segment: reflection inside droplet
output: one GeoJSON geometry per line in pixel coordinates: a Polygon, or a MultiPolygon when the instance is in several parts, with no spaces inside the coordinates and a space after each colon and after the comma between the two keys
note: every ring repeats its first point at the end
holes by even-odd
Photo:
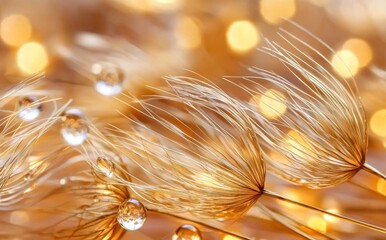
{"type": "Polygon", "coordinates": [[[117,220],[124,229],[132,231],[136,230],[142,227],[146,220],[146,210],[142,203],[135,199],[128,199],[120,205],[117,217],[117,220]]]}
{"type": "Polygon", "coordinates": [[[194,226],[192,225],[187,224],[183,225],[178,228],[173,236],[172,240],[201,240],[201,234],[199,230],[194,226]]]}
{"type": "Polygon", "coordinates": [[[96,82],[95,87],[98,92],[106,96],[111,96],[116,95],[122,92],[123,88],[122,84],[123,84],[124,75],[120,68],[119,68],[113,64],[103,63],[97,63],[92,66],[92,71],[96,76],[96,82]]]}
{"type": "Polygon", "coordinates": [[[109,158],[105,157],[98,157],[97,162],[98,167],[102,173],[106,175],[107,177],[111,177],[113,175],[114,171],[114,165],[112,161],[109,158]]]}
{"type": "Polygon", "coordinates": [[[82,144],[86,139],[88,134],[88,128],[86,123],[83,117],[83,113],[80,110],[76,109],[70,109],[65,112],[65,113],[63,117],[63,121],[61,129],[61,132],[62,136],[66,142],[70,145],[74,146],[82,144]]]}
{"type": "Polygon", "coordinates": [[[29,122],[34,120],[40,115],[41,111],[41,105],[36,103],[37,102],[37,98],[36,97],[28,96],[27,97],[23,97],[19,99],[18,105],[19,117],[24,121],[29,122]]]}

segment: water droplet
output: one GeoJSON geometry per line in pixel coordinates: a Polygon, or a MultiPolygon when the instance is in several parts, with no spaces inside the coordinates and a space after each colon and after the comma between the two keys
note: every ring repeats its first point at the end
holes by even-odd
{"type": "Polygon", "coordinates": [[[124,229],[132,231],[136,230],[142,227],[143,225],[146,220],[146,210],[142,203],[135,199],[128,199],[120,205],[117,217],[117,220],[124,229]]]}
{"type": "Polygon", "coordinates": [[[183,225],[178,228],[173,236],[172,240],[200,240],[202,239],[200,231],[194,226],[192,225],[187,224],[183,225]]]}
{"type": "Polygon", "coordinates": [[[59,182],[61,185],[65,185],[67,182],[67,177],[64,177],[60,179],[59,182]]]}
{"type": "Polygon", "coordinates": [[[114,164],[109,158],[105,157],[98,157],[97,162],[98,167],[100,171],[108,177],[111,177],[113,175],[115,168],[114,169],[114,164]]]}
{"type": "Polygon", "coordinates": [[[29,183],[30,182],[32,178],[32,174],[31,173],[27,173],[24,177],[24,181],[29,183]]]}
{"type": "Polygon", "coordinates": [[[32,96],[26,96],[28,97],[23,97],[19,99],[18,105],[19,117],[24,121],[29,122],[34,120],[40,115],[41,111],[41,104],[38,104],[37,102],[37,98],[32,96]]]}
{"type": "Polygon", "coordinates": [[[116,65],[109,63],[97,63],[92,66],[92,72],[97,75],[96,76],[96,82],[95,86],[97,91],[102,94],[107,96],[111,96],[116,95],[122,92],[123,88],[122,84],[123,84],[124,75],[121,69],[116,66],[116,65]]]}
{"type": "Polygon", "coordinates": [[[65,113],[63,117],[63,121],[61,129],[61,133],[65,141],[70,145],[74,146],[82,144],[86,139],[87,137],[88,132],[88,128],[86,123],[83,117],[83,113],[80,110],[76,109],[70,109],[65,112],[65,113]]]}

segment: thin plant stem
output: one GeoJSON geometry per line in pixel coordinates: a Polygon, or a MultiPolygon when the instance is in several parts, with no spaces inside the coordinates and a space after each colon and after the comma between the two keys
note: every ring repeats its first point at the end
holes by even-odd
{"type": "Polygon", "coordinates": [[[315,238],[301,230],[298,226],[303,227],[315,232],[319,235],[324,237],[327,239],[332,240],[336,240],[336,238],[334,238],[309,227],[279,212],[273,210],[267,207],[260,203],[259,206],[266,214],[267,215],[284,226],[285,227],[299,235],[307,239],[311,240],[315,239],[315,238]]]}
{"type": "Polygon", "coordinates": [[[164,215],[183,220],[188,221],[215,231],[221,232],[243,240],[255,240],[255,238],[253,237],[249,237],[243,236],[239,234],[235,233],[219,228],[206,223],[191,219],[177,215],[169,213],[163,212],[156,210],[147,208],[148,211],[164,215]]]}
{"type": "Polygon", "coordinates": [[[386,176],[376,169],[367,163],[365,163],[362,167],[364,170],[376,176],[377,176],[386,181],[386,176]]]}
{"type": "Polygon", "coordinates": [[[386,229],[378,226],[367,223],[341,215],[329,212],[325,210],[312,206],[293,200],[284,197],[268,190],[264,190],[263,193],[266,196],[281,200],[285,202],[287,202],[306,208],[325,214],[344,220],[345,220],[354,224],[370,229],[384,233],[386,233],[386,229]]]}
{"type": "Polygon", "coordinates": [[[372,194],[384,197],[386,197],[386,196],[375,190],[371,188],[367,185],[363,185],[355,182],[353,180],[349,180],[351,181],[347,182],[355,186],[364,190],[372,193],[372,194]]]}

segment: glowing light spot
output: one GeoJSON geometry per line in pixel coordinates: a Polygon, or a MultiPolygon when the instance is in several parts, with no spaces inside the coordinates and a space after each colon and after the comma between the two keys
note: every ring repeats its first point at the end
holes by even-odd
{"type": "Polygon", "coordinates": [[[223,240],[239,240],[241,239],[230,235],[225,235],[223,238],[223,240]]]}
{"type": "Polygon", "coordinates": [[[267,23],[276,25],[281,23],[284,19],[289,19],[295,15],[296,9],[296,4],[295,0],[261,0],[260,3],[260,13],[262,17],[267,23]]]}
{"type": "Polygon", "coordinates": [[[151,0],[151,4],[157,9],[162,10],[174,10],[180,8],[182,4],[182,0],[151,0]]]}
{"type": "Polygon", "coordinates": [[[32,33],[32,29],[30,21],[25,16],[21,15],[11,15],[7,17],[1,22],[0,29],[0,34],[1,38],[5,44],[16,47],[21,45],[28,41],[30,38],[32,33]]]}
{"type": "Polygon", "coordinates": [[[258,33],[256,26],[249,21],[245,20],[240,21],[236,21],[231,24],[228,29],[226,35],[228,46],[234,51],[241,54],[244,54],[255,48],[259,41],[260,41],[258,33]]]}
{"type": "Polygon", "coordinates": [[[327,229],[327,223],[323,218],[317,217],[311,217],[307,222],[307,226],[308,226],[313,229],[322,233],[326,233],[327,229]]]}
{"type": "MultiPolygon", "coordinates": [[[[333,216],[327,214],[323,214],[323,218],[327,221],[333,223],[335,223],[339,221],[339,219],[333,216]]],[[[331,213],[338,214],[340,214],[340,211],[338,209],[332,208],[327,210],[327,211],[331,213]]]]}
{"type": "Polygon", "coordinates": [[[377,183],[377,191],[383,195],[386,196],[386,180],[380,179],[379,179],[377,183]]]}
{"type": "Polygon", "coordinates": [[[382,109],[374,113],[370,120],[370,128],[374,134],[375,134],[381,137],[386,137],[386,109],[382,109]]]}
{"type": "Polygon", "coordinates": [[[285,97],[281,92],[271,89],[272,90],[267,90],[261,98],[259,102],[259,105],[261,113],[266,117],[272,119],[280,117],[280,116],[286,112],[287,108],[286,104],[284,103],[285,101],[285,97]]]}
{"type": "Polygon", "coordinates": [[[341,76],[345,78],[354,76],[358,73],[359,67],[359,63],[358,59],[354,54],[354,53],[348,50],[339,50],[333,57],[331,61],[332,66],[337,73],[341,76]]]}
{"type": "Polygon", "coordinates": [[[286,139],[285,140],[285,145],[286,143],[288,149],[292,152],[292,154],[296,155],[300,157],[306,157],[311,156],[316,158],[317,156],[316,155],[312,153],[312,147],[305,137],[304,137],[298,132],[294,130],[290,130],[287,135],[286,139]]]}
{"type": "Polygon", "coordinates": [[[39,72],[45,69],[48,63],[48,57],[45,48],[40,43],[34,42],[28,42],[20,47],[17,53],[17,62],[18,66],[23,73],[27,74],[31,74],[39,72]]]}
{"type": "Polygon", "coordinates": [[[26,212],[22,211],[13,211],[10,215],[10,220],[9,220],[11,224],[23,225],[28,223],[29,221],[29,216],[26,212]]]}
{"type": "Polygon", "coordinates": [[[205,173],[198,173],[197,175],[197,179],[198,183],[199,183],[206,186],[211,187],[218,187],[220,185],[212,176],[212,175],[205,173]]]}
{"type": "Polygon", "coordinates": [[[177,42],[181,47],[191,49],[199,47],[201,43],[201,31],[196,21],[190,17],[184,16],[178,22],[175,30],[175,34],[177,42]]]}
{"type": "Polygon", "coordinates": [[[353,38],[346,41],[343,45],[343,49],[348,50],[355,54],[359,62],[359,67],[364,67],[368,65],[372,59],[373,57],[373,53],[371,48],[369,44],[365,41],[361,39],[357,39],[353,38]]]}

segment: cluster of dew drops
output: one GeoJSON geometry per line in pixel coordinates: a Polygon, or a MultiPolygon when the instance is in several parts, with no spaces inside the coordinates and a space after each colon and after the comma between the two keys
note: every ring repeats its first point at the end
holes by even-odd
{"type": "MultiPolygon", "coordinates": [[[[122,70],[118,67],[109,63],[97,63],[92,66],[91,71],[95,77],[95,89],[101,94],[107,96],[114,96],[122,92],[125,76],[122,70]]],[[[60,131],[62,137],[67,144],[73,146],[77,146],[82,144],[86,141],[89,131],[85,117],[83,112],[76,108],[69,108],[61,115],[62,123],[60,131]]],[[[123,229],[130,231],[134,231],[140,229],[145,223],[147,216],[146,208],[141,202],[133,198],[129,198],[120,205],[117,215],[117,220],[123,229]]],[[[38,98],[34,96],[22,96],[18,102],[18,114],[21,119],[26,122],[31,122],[37,119],[41,114],[43,107],[38,98]]],[[[172,240],[201,240],[202,238],[199,229],[192,225],[184,224],[177,229],[172,237],[172,240]]],[[[106,157],[98,157],[97,163],[101,170],[107,177],[111,177],[114,170],[114,166],[110,160],[106,157]]]]}

